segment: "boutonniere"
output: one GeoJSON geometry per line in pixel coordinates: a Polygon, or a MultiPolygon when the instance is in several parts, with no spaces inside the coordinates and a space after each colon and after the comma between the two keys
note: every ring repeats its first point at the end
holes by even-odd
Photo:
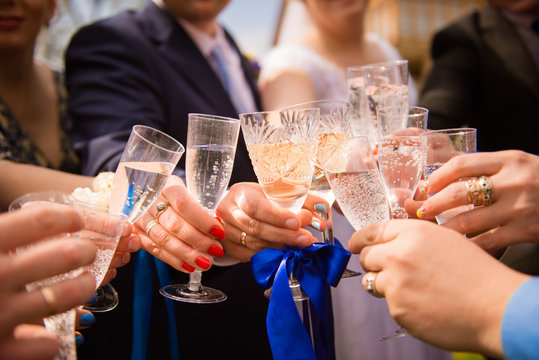
{"type": "Polygon", "coordinates": [[[246,54],[243,54],[247,61],[249,65],[249,69],[252,76],[255,81],[256,82],[257,82],[259,77],[261,66],[260,68],[260,64],[258,61],[255,56],[249,53],[244,53],[246,54]]]}

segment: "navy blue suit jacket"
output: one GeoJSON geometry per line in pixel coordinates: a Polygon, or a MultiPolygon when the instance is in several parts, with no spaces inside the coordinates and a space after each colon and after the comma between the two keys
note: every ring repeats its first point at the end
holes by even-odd
{"type": "MultiPolygon", "coordinates": [[[[83,173],[92,175],[105,170],[115,170],[133,124],[142,124],[161,129],[186,145],[188,112],[206,113],[237,118],[238,115],[220,81],[200,51],[175,19],[150,1],[138,11],[129,11],[82,28],[72,39],[66,53],[66,83],[70,96],[69,109],[74,122],[72,137],[83,160],[83,173]]],[[[203,275],[203,284],[223,290],[228,296],[228,300],[221,304],[200,305],[175,302],[180,359],[214,359],[220,357],[242,359],[263,359],[271,357],[265,326],[265,319],[268,301],[263,296],[263,288],[254,282],[249,262],[221,268],[215,266],[203,275]]],[[[120,306],[113,311],[96,315],[97,323],[84,332],[86,343],[79,351],[79,359],[94,359],[99,358],[130,359],[133,291],[133,260],[129,265],[120,269],[117,277],[112,283],[120,295],[120,306]]],[[[158,282],[154,280],[152,318],[148,359],[169,359],[164,299],[158,292],[158,282]]],[[[231,182],[256,181],[243,139],[240,135],[231,182]]],[[[244,71],[259,107],[260,101],[247,61],[242,57],[244,71]]],[[[188,276],[171,268],[173,282],[185,283],[188,276]]]]}

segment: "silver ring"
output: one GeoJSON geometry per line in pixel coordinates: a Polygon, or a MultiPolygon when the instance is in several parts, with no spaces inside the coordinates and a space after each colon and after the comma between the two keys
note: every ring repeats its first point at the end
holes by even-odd
{"type": "Polygon", "coordinates": [[[56,296],[54,291],[51,287],[47,286],[44,286],[39,289],[44,299],[47,306],[47,317],[53,315],[57,313],[56,304],[56,296]]]}
{"type": "Polygon", "coordinates": [[[375,285],[376,277],[378,274],[378,272],[367,272],[365,275],[366,280],[367,292],[371,295],[378,298],[383,298],[383,295],[377,292],[375,285]]]}
{"type": "Polygon", "coordinates": [[[159,218],[166,210],[170,204],[167,202],[162,202],[157,204],[156,209],[157,211],[155,216],[156,220],[159,220],[159,218]]]}
{"type": "Polygon", "coordinates": [[[240,241],[241,245],[247,248],[247,245],[245,240],[247,235],[247,233],[246,232],[242,232],[240,237],[240,241]]]}
{"type": "Polygon", "coordinates": [[[155,220],[150,221],[146,226],[145,230],[148,236],[150,236],[149,231],[150,233],[151,227],[152,229],[155,225],[159,224],[159,221],[157,219],[153,219],[155,220]]]}

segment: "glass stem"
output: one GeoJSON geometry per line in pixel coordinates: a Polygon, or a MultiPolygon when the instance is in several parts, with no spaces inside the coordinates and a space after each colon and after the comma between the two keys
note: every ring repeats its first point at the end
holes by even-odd
{"type": "Polygon", "coordinates": [[[190,274],[188,287],[190,291],[195,292],[200,292],[202,287],[201,283],[202,273],[200,270],[196,270],[190,274]]]}

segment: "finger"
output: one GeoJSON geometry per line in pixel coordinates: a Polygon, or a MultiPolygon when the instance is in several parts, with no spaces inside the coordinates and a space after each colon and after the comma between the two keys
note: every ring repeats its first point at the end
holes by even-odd
{"type": "Polygon", "coordinates": [[[110,262],[109,269],[115,269],[124,266],[129,263],[131,256],[129,252],[115,252],[113,257],[110,262]]]}
{"type": "Polygon", "coordinates": [[[142,247],[151,254],[178,270],[186,273],[190,273],[197,269],[204,271],[208,269],[211,265],[211,261],[209,257],[178,238],[169,233],[165,228],[159,224],[151,228],[149,236],[140,232],[139,236],[142,241],[142,247]],[[207,264],[206,260],[210,262],[209,266],[203,268],[196,262],[199,258],[205,264],[207,264]]]}
{"type": "MultiPolygon", "coordinates": [[[[176,176],[171,176],[167,182],[167,186],[162,191],[161,196],[169,202],[171,207],[195,228],[218,239],[223,239],[225,236],[224,232],[219,230],[223,230],[222,226],[218,220],[210,215],[208,213],[188,192],[187,189],[181,179],[176,176]]],[[[164,216],[168,217],[168,210],[166,210],[159,219],[160,222],[164,222],[161,220],[164,216]]]]}
{"type": "Polygon", "coordinates": [[[97,251],[95,245],[90,241],[70,238],[66,239],[47,241],[25,249],[12,258],[13,272],[14,276],[7,278],[3,285],[17,289],[22,287],[28,283],[47,278],[51,276],[64,273],[90,264],[94,261],[97,251]]]}
{"type": "MultiPolygon", "coordinates": [[[[117,246],[116,249],[117,252],[135,252],[139,250],[141,246],[141,241],[136,234],[132,233],[130,233],[126,236],[122,236],[119,241],[117,246]]],[[[129,230],[132,231],[133,229],[129,230]]]]}
{"type": "Polygon", "coordinates": [[[445,211],[451,210],[455,214],[472,209],[474,205],[470,205],[468,201],[468,190],[466,181],[459,181],[450,184],[437,193],[429,197],[417,211],[416,214],[418,218],[425,219],[430,219],[445,211]]]}
{"type": "Polygon", "coordinates": [[[221,217],[218,210],[223,210],[223,206],[219,206],[217,210],[219,215],[222,219],[226,215],[225,221],[233,224],[239,228],[244,228],[246,224],[249,232],[259,236],[260,232],[259,226],[263,223],[271,225],[275,228],[284,228],[294,230],[301,228],[300,220],[296,214],[289,210],[274,204],[267,199],[258,184],[246,183],[239,183],[233,185],[228,194],[232,199],[228,198],[223,204],[227,204],[224,207],[231,206],[229,212],[232,216],[223,213],[221,217]],[[252,225],[247,224],[251,219],[254,220],[252,225]],[[235,219],[236,215],[240,218],[235,219]]]}
{"type": "Polygon", "coordinates": [[[404,227],[407,221],[414,221],[412,220],[392,220],[381,222],[364,227],[353,234],[348,243],[348,248],[350,252],[356,254],[360,253],[365,246],[386,242],[395,238],[404,227]]]}
{"type": "Polygon", "coordinates": [[[105,275],[103,278],[103,279],[99,285],[99,287],[101,287],[107,284],[113,279],[115,278],[117,274],[117,270],[115,269],[109,269],[105,274],[105,275]]]}
{"type": "Polygon", "coordinates": [[[14,336],[0,342],[0,359],[7,360],[17,359],[18,360],[51,359],[57,354],[59,347],[59,340],[54,334],[46,330],[43,326],[22,324],[16,327],[14,331],[14,336]]]}
{"type": "Polygon", "coordinates": [[[511,215],[505,210],[503,204],[498,204],[494,204],[489,206],[475,208],[471,210],[460,213],[443,224],[443,226],[457,231],[462,234],[472,234],[489,230],[500,225],[503,225],[511,219],[511,215]]]}
{"type": "Polygon", "coordinates": [[[50,236],[62,233],[79,231],[83,225],[82,219],[74,209],[67,207],[39,207],[20,210],[5,214],[0,215],[0,226],[3,230],[0,234],[0,251],[5,252],[50,236]]]}
{"type": "Polygon", "coordinates": [[[392,243],[379,243],[367,246],[363,248],[359,256],[359,261],[361,265],[365,271],[376,272],[383,270],[387,265],[388,262],[387,257],[388,251],[392,243]]]}
{"type": "MultiPolygon", "coordinates": [[[[194,223],[189,219],[185,219],[185,212],[179,213],[172,208],[163,213],[159,218],[159,225],[154,227],[153,234],[157,234],[158,238],[153,238],[160,247],[166,247],[169,241],[180,239],[196,249],[203,252],[207,252],[212,247],[221,247],[220,243],[211,235],[215,234],[219,238],[224,238],[226,234],[222,226],[218,220],[206,213],[205,212],[206,220],[213,224],[218,223],[206,232],[200,230],[200,228],[195,227],[194,223]],[[165,229],[167,233],[160,230],[165,229]]],[[[203,228],[206,229],[208,225],[204,225],[203,228]]]]}
{"type": "Polygon", "coordinates": [[[504,155],[496,152],[490,153],[474,153],[456,156],[451,159],[446,163],[430,175],[428,181],[428,193],[432,194],[437,192],[448,185],[462,178],[485,176],[490,176],[498,172],[503,165],[503,160],[499,158],[504,155]]]}
{"type": "MultiPolygon", "coordinates": [[[[383,286],[385,275],[386,274],[382,271],[376,271],[373,286],[375,290],[375,292],[379,294],[381,297],[385,297],[384,286],[383,286]]],[[[365,291],[368,292],[367,279],[367,272],[366,274],[362,276],[362,285],[365,291]]]]}
{"type": "MultiPolygon", "coordinates": [[[[13,327],[18,323],[31,323],[38,319],[48,316],[49,307],[42,293],[39,289],[35,289],[28,292],[22,291],[12,297],[12,301],[3,303],[3,310],[6,311],[6,323],[13,327]]],[[[61,281],[49,286],[53,290],[55,300],[54,307],[56,313],[61,313],[71,309],[76,306],[84,304],[91,299],[95,291],[95,282],[94,278],[88,271],[75,278],[61,281]]]]}
{"type": "Polygon", "coordinates": [[[284,244],[274,243],[270,242],[258,237],[246,233],[243,235],[243,239],[245,243],[245,247],[239,239],[242,239],[242,231],[236,228],[230,227],[229,229],[227,226],[227,238],[231,242],[235,242],[239,245],[247,248],[256,252],[269,248],[273,248],[280,249],[284,244]]]}
{"type": "Polygon", "coordinates": [[[82,329],[86,329],[93,325],[95,322],[95,318],[91,312],[82,308],[76,308],[75,327],[75,329],[82,330],[82,329]]]}

